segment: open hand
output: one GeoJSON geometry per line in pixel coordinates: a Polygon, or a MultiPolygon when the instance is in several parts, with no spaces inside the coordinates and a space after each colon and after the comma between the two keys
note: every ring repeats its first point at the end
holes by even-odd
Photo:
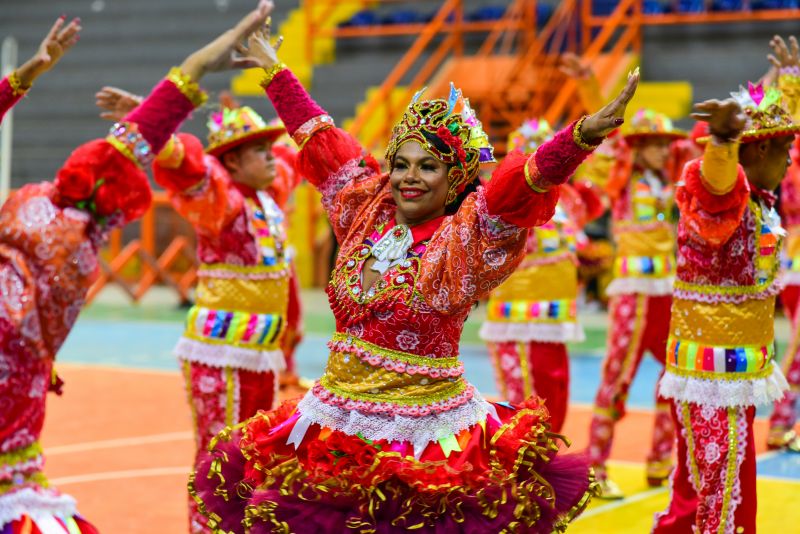
{"type": "Polygon", "coordinates": [[[626,107],[633,97],[639,82],[639,68],[629,75],[625,86],[616,98],[598,111],[586,118],[583,123],[581,129],[581,135],[585,141],[591,143],[598,142],[618,127],[623,124],[626,107]]]}
{"type": "Polygon", "coordinates": [[[700,121],[706,121],[709,125],[709,130],[712,136],[724,142],[729,141],[739,136],[746,124],[746,117],[738,103],[734,99],[718,100],[712,99],[693,105],[696,111],[690,115],[693,119],[700,121]]]}
{"type": "Polygon", "coordinates": [[[207,72],[257,67],[259,63],[255,58],[244,55],[238,55],[235,51],[239,44],[263,24],[265,19],[274,10],[274,2],[270,0],[260,0],[257,7],[237,23],[237,25],[223,33],[210,43],[190,55],[181,66],[181,70],[196,82],[207,72]]]}
{"type": "Polygon", "coordinates": [[[258,62],[258,66],[265,70],[268,70],[279,62],[277,54],[283,41],[283,37],[279,36],[275,44],[271,45],[271,21],[268,20],[260,29],[250,35],[247,41],[247,47],[241,45],[237,46],[237,50],[240,54],[249,56],[258,62]]]}
{"type": "Polygon", "coordinates": [[[767,57],[770,63],[778,69],[789,67],[800,67],[800,47],[795,36],[790,36],[789,41],[790,47],[788,47],[782,37],[775,35],[770,41],[770,45],[774,52],[774,55],[770,53],[767,57]]]}
{"type": "Polygon", "coordinates": [[[567,52],[561,55],[561,63],[559,70],[567,76],[573,79],[587,79],[591,77],[593,73],[590,67],[582,62],[579,56],[571,52],[567,52]]]}
{"type": "Polygon", "coordinates": [[[105,111],[101,112],[100,117],[108,120],[119,121],[140,104],[144,100],[142,96],[136,95],[115,87],[105,86],[95,95],[97,106],[105,111]]]}
{"type": "Polygon", "coordinates": [[[66,18],[62,16],[57,19],[40,45],[36,53],[17,70],[17,74],[23,86],[29,87],[37,77],[55,66],[61,59],[77,42],[79,38],[79,33],[82,29],[79,18],[75,18],[65,26],[66,18]]]}

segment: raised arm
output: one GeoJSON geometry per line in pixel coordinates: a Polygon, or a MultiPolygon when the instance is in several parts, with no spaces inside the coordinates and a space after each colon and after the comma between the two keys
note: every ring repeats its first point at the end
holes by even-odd
{"type": "Polygon", "coordinates": [[[26,93],[39,76],[54,67],[78,40],[81,28],[80,19],[75,18],[65,26],[66,18],[62,15],[55,22],[33,56],[0,82],[0,123],[7,111],[17,103],[26,93]]]}
{"type": "Polygon", "coordinates": [[[696,112],[691,115],[694,119],[708,122],[710,139],[707,143],[703,157],[686,164],[683,175],[683,186],[678,189],[676,197],[683,223],[696,239],[718,247],[728,241],[740,223],[749,195],[749,188],[745,174],[738,162],[739,143],[738,138],[745,125],[745,117],[738,103],[731,99],[722,101],[710,100],[695,105],[696,112]]]}
{"type": "Polygon", "coordinates": [[[297,159],[296,168],[299,173],[321,191],[323,202],[337,237],[341,239],[349,228],[351,221],[347,214],[352,214],[382,191],[388,180],[381,175],[379,165],[352,136],[335,126],[333,120],[311,97],[290,70],[278,60],[277,52],[281,40],[273,47],[270,42],[268,25],[248,39],[248,48],[239,50],[257,57],[265,73],[262,85],[288,131],[300,149],[297,159]]]}
{"type": "Polygon", "coordinates": [[[576,82],[578,96],[584,109],[589,110],[593,110],[601,108],[605,100],[598,80],[591,68],[582,62],[580,57],[573,53],[569,52],[561,55],[561,63],[560,70],[565,74],[576,82]]]}
{"type": "Polygon", "coordinates": [[[552,218],[559,195],[559,186],[567,181],[577,167],[608,134],[622,124],[625,108],[635,92],[639,75],[635,73],[630,76],[625,88],[613,101],[595,113],[569,125],[530,155],[515,150],[507,155],[495,171],[489,183],[467,198],[454,216],[445,222],[429,244],[420,274],[420,280],[429,305],[443,313],[453,313],[484,297],[512,273],[524,255],[526,233],[525,228],[543,224],[552,218]]]}

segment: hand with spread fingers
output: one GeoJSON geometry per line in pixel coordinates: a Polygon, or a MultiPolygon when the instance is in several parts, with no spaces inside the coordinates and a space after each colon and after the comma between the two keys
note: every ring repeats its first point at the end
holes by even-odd
{"type": "Polygon", "coordinates": [[[271,42],[271,22],[269,19],[259,30],[250,35],[247,43],[247,47],[240,45],[237,49],[242,55],[248,55],[253,58],[258,62],[258,66],[267,71],[276,65],[280,63],[280,61],[277,54],[283,41],[283,37],[279,36],[274,45],[271,42]]]}
{"type": "Polygon", "coordinates": [[[258,67],[260,65],[257,59],[246,54],[239,55],[240,43],[247,38],[262,25],[274,8],[274,2],[270,0],[261,0],[256,8],[237,23],[237,25],[222,34],[213,41],[190,55],[181,66],[181,71],[197,82],[207,72],[258,67]]]}
{"type": "Polygon", "coordinates": [[[625,111],[627,106],[633,97],[639,82],[639,68],[629,75],[625,86],[615,99],[599,110],[585,119],[581,127],[581,135],[584,140],[590,144],[594,144],[598,143],[615,129],[623,124],[625,111]]]}
{"type": "Polygon", "coordinates": [[[100,117],[108,120],[119,121],[140,104],[143,100],[142,96],[136,95],[119,88],[108,86],[104,86],[95,96],[96,100],[95,105],[105,111],[101,112],[100,117]]]}
{"type": "Polygon", "coordinates": [[[706,121],[709,125],[709,133],[720,142],[729,142],[739,136],[744,129],[746,124],[746,118],[739,104],[734,99],[718,100],[712,99],[693,105],[696,111],[689,116],[694,119],[700,121],[706,121]]]}
{"type": "Polygon", "coordinates": [[[800,67],[800,47],[795,36],[789,36],[789,47],[781,36],[775,35],[770,41],[770,45],[773,50],[774,54],[769,54],[767,57],[770,63],[779,70],[783,68],[796,67],[800,67]]]}
{"type": "Polygon", "coordinates": [[[578,80],[583,79],[587,79],[591,77],[593,73],[590,67],[582,62],[579,56],[571,52],[568,52],[561,55],[561,63],[559,67],[560,71],[570,78],[578,80]]]}
{"type": "Polygon", "coordinates": [[[75,18],[67,24],[65,16],[61,16],[57,19],[40,45],[36,53],[20,67],[16,69],[16,73],[22,86],[26,88],[31,86],[36,78],[54,67],[61,59],[79,40],[79,34],[82,29],[79,18],[75,18]]]}

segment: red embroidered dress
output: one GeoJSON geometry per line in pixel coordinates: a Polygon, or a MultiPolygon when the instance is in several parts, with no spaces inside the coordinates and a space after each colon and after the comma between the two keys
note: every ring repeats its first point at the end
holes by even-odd
{"type": "Polygon", "coordinates": [[[558,197],[557,188],[537,194],[526,184],[525,173],[540,190],[563,183],[588,153],[574,143],[572,128],[564,130],[530,157],[517,153],[507,157],[488,186],[467,197],[456,214],[413,227],[408,253],[367,288],[362,285],[362,270],[377,241],[388,233],[406,231],[394,224],[395,210],[387,176],[353,139],[338,128],[308,96],[289,70],[276,74],[267,91],[284,123],[301,146],[298,168],[320,191],[341,249],[327,292],[337,321],[326,372],[302,400],[283,404],[276,411],[257,415],[235,430],[223,432],[193,479],[193,490],[212,527],[238,532],[299,531],[364,531],[420,528],[440,532],[496,532],[505,528],[528,532],[548,532],[562,527],[585,502],[590,479],[584,463],[571,457],[555,457],[557,446],[543,424],[547,413],[533,401],[517,406],[487,403],[464,377],[457,350],[463,324],[474,302],[509,277],[525,254],[526,227],[550,220],[558,197]]]}
{"type": "MultiPolygon", "coordinates": [[[[195,107],[186,95],[188,82],[178,74],[171,76],[159,84],[139,108],[114,127],[106,139],[89,142],[76,149],[60,170],[55,181],[26,185],[12,195],[0,209],[0,408],[0,532],[96,532],[94,528],[76,515],[74,499],[50,487],[42,471],[44,460],[39,440],[44,420],[46,395],[51,385],[54,358],[77,318],[87,292],[97,275],[97,255],[109,225],[127,222],[142,215],[150,203],[150,190],[141,167],[153,150],[159,149],[169,136],[195,107]]],[[[14,100],[6,100],[7,81],[0,83],[0,101],[7,105],[14,100]]]]}

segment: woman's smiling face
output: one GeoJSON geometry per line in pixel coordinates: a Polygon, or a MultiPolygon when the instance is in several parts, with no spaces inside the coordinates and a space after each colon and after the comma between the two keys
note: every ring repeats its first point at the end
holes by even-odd
{"type": "Polygon", "coordinates": [[[411,140],[402,145],[396,152],[390,176],[390,182],[393,198],[397,206],[396,221],[401,224],[416,225],[429,221],[444,214],[449,184],[447,179],[449,169],[448,165],[431,155],[416,141],[411,140]]]}

